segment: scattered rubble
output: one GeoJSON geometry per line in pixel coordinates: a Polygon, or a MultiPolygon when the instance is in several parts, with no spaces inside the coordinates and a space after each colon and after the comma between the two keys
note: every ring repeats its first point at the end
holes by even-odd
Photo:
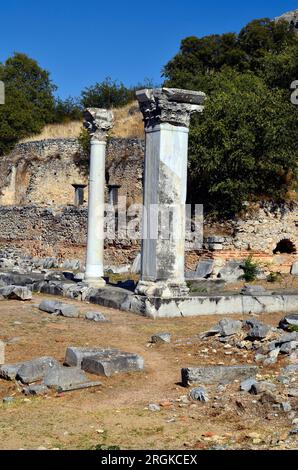
{"type": "MultiPolygon", "coordinates": [[[[237,348],[241,350],[255,351],[254,361],[259,364],[266,366],[276,363],[279,356],[289,355],[290,360],[297,361],[298,343],[298,332],[293,331],[285,333],[280,327],[281,325],[285,326],[284,319],[280,323],[278,328],[274,328],[262,323],[259,319],[253,318],[241,321],[237,321],[227,318],[222,320],[199,337],[206,340],[212,336],[217,338],[220,343],[225,343],[227,347],[237,348]]],[[[284,318],[289,318],[293,317],[293,321],[296,321],[294,315],[290,315],[284,318]]],[[[289,328],[286,325],[286,330],[289,328]]],[[[229,354],[227,351],[225,354],[229,354]]]]}
{"type": "Polygon", "coordinates": [[[162,332],[164,333],[160,333],[154,334],[151,338],[151,342],[154,343],[170,343],[171,341],[171,334],[166,332],[162,332]]]}

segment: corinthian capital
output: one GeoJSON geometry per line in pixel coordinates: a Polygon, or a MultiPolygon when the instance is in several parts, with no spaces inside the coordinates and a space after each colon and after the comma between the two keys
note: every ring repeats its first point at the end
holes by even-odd
{"type": "Polygon", "coordinates": [[[86,108],[84,116],[84,126],[88,131],[91,136],[91,139],[97,140],[101,141],[106,139],[108,131],[113,127],[113,115],[112,111],[104,109],[98,108],[86,108]]]}
{"type": "Polygon", "coordinates": [[[145,128],[151,127],[163,123],[167,123],[179,126],[189,127],[190,117],[193,113],[203,111],[203,104],[206,96],[203,92],[177,89],[171,88],[157,88],[155,89],[147,89],[139,90],[135,93],[139,103],[139,106],[144,118],[145,128]]]}

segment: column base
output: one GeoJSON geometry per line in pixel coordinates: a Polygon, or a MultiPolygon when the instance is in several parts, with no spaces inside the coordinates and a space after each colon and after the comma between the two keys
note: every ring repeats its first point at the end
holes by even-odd
{"type": "Polygon", "coordinates": [[[96,278],[86,277],[85,275],[84,282],[84,283],[91,287],[99,288],[104,287],[105,287],[106,283],[106,281],[102,278],[96,278]]]}
{"type": "Polygon", "coordinates": [[[143,295],[149,297],[158,297],[168,299],[170,298],[183,297],[187,296],[189,293],[189,289],[184,281],[177,282],[171,281],[144,281],[140,280],[138,283],[134,292],[139,295],[143,295]]]}

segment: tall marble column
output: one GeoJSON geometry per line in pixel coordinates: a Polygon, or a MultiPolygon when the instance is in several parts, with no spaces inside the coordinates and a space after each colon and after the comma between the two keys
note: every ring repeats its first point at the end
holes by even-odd
{"type": "Polygon", "coordinates": [[[105,201],[104,197],[105,193],[105,160],[107,133],[112,127],[113,123],[113,116],[112,112],[105,109],[93,108],[88,108],[85,113],[85,120],[84,124],[91,136],[90,162],[89,177],[88,212],[87,245],[85,280],[89,285],[99,287],[105,284],[103,277],[104,249],[104,209],[105,201]]]}
{"type": "Polygon", "coordinates": [[[191,114],[202,111],[205,94],[200,92],[176,89],[158,88],[139,90],[136,94],[144,120],[146,140],[144,180],[144,193],[143,232],[141,264],[141,279],[135,293],[166,298],[186,296],[188,292],[184,277],[185,219],[186,187],[187,177],[188,133],[191,114]],[[168,231],[168,236],[163,235],[168,231]]]}

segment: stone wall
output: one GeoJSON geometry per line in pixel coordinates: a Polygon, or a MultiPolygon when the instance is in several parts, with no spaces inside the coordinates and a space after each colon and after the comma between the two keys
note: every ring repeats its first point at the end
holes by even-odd
{"type": "MultiPolygon", "coordinates": [[[[87,231],[87,207],[76,207],[72,206],[45,208],[34,205],[27,206],[9,207],[0,206],[0,247],[18,247],[23,249],[23,254],[41,258],[51,256],[62,260],[67,259],[79,259],[84,262],[87,231]]],[[[139,244],[133,240],[121,240],[117,239],[105,242],[105,260],[106,264],[114,264],[119,265],[129,263],[133,261],[140,248],[139,244]]]]}
{"type": "MultiPolygon", "coordinates": [[[[74,203],[74,191],[73,184],[88,184],[88,160],[84,155],[77,139],[50,139],[46,140],[18,144],[10,154],[2,158],[0,162],[0,205],[24,205],[32,203],[42,205],[68,205],[74,203]]],[[[119,195],[128,197],[129,202],[140,202],[142,193],[142,185],[141,181],[143,165],[144,141],[137,139],[114,139],[109,140],[107,148],[107,166],[106,179],[108,184],[115,184],[120,186],[119,195]]],[[[85,189],[85,200],[87,203],[88,193],[85,189]]]]}
{"type": "MultiPolygon", "coordinates": [[[[204,228],[204,242],[201,249],[187,252],[186,259],[186,267],[194,270],[200,257],[210,257],[225,260],[233,258],[242,259],[250,255],[276,265],[276,270],[281,269],[285,272],[289,271],[293,260],[298,258],[296,253],[282,254],[272,253],[281,239],[288,239],[297,249],[298,243],[298,203],[286,204],[279,206],[268,203],[264,203],[252,213],[244,215],[241,219],[227,221],[223,223],[205,223],[204,228]]],[[[83,261],[85,254],[87,223],[87,206],[43,207],[35,205],[25,206],[0,206],[0,246],[12,246],[22,248],[27,255],[42,257],[52,256],[63,259],[79,259],[83,261]]],[[[140,243],[136,240],[130,240],[123,237],[120,239],[116,236],[115,240],[105,240],[105,263],[118,265],[131,263],[140,249],[140,243]]]]}

